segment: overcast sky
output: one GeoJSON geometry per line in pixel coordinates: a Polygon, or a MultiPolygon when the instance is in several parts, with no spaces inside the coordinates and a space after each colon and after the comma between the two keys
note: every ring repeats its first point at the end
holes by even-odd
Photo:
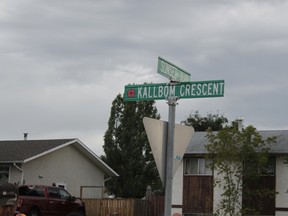
{"type": "MultiPolygon", "coordinates": [[[[204,116],[208,113],[218,113],[232,120],[244,116],[244,126],[252,125],[259,129],[288,129],[287,109],[288,105],[288,21],[288,0],[190,0],[175,1],[103,0],[0,0],[0,7],[0,128],[1,140],[23,139],[23,132],[29,132],[28,139],[78,138],[98,155],[103,154],[103,139],[110,113],[111,103],[119,93],[124,94],[124,86],[130,83],[142,84],[146,82],[160,83],[168,82],[166,78],[157,73],[157,61],[159,55],[189,72],[193,81],[208,80],[225,80],[225,94],[224,98],[180,99],[176,109],[176,123],[186,119],[191,112],[197,110],[204,116]]],[[[168,121],[168,106],[164,100],[158,100],[156,105],[163,120],[168,121]]]]}

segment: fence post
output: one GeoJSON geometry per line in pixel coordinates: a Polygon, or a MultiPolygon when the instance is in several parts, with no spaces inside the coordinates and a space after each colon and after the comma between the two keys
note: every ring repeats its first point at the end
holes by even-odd
{"type": "Polygon", "coordinates": [[[150,185],[148,185],[146,191],[146,198],[145,196],[146,200],[151,201],[153,193],[152,194],[152,189],[150,185]]]}

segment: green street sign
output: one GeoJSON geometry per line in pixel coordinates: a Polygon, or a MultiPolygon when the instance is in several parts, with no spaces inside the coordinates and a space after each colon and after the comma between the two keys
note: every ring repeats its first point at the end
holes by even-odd
{"type": "Polygon", "coordinates": [[[213,80],[211,81],[203,81],[185,82],[172,85],[165,83],[152,84],[130,85],[130,84],[125,86],[124,95],[124,101],[128,101],[151,100],[158,100],[167,99],[170,97],[187,98],[195,98],[218,97],[224,97],[224,80],[213,80]]]}
{"type": "Polygon", "coordinates": [[[181,82],[187,82],[191,81],[191,74],[187,72],[175,65],[164,59],[160,57],[158,57],[158,68],[157,73],[158,73],[166,77],[171,80],[181,82]]]}

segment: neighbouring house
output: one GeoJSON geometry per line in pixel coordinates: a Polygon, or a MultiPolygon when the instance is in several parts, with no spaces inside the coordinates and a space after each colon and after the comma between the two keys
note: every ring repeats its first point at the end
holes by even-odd
{"type": "MultiPolygon", "coordinates": [[[[205,166],[206,161],[205,156],[207,153],[205,146],[208,142],[206,136],[207,132],[195,132],[184,156],[183,160],[174,177],[173,180],[172,212],[189,216],[212,215],[220,198],[221,191],[213,185],[213,181],[216,175],[214,171],[205,166]]],[[[263,209],[260,215],[271,216],[288,216],[288,166],[285,162],[288,155],[288,130],[268,130],[266,131],[259,131],[264,139],[274,136],[277,137],[276,142],[271,148],[270,153],[270,162],[266,172],[259,181],[257,187],[272,189],[277,193],[275,198],[266,198],[263,202],[263,209]]],[[[175,146],[178,144],[175,141],[175,146]]]]}
{"type": "Polygon", "coordinates": [[[106,164],[84,144],[78,139],[59,139],[37,140],[26,140],[4,141],[0,141],[0,182],[10,182],[18,185],[27,184],[50,185],[54,184],[58,186],[66,188],[73,196],[81,196],[85,198],[98,198],[103,196],[104,190],[104,185],[105,181],[114,176],[118,176],[118,174],[106,164]]]}

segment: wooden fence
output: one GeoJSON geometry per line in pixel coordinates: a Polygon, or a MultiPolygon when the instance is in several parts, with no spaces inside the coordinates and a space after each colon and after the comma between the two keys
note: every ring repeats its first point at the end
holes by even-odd
{"type": "Polygon", "coordinates": [[[150,204],[150,210],[151,216],[163,216],[164,214],[164,196],[151,196],[148,200],[150,204]]]}
{"type": "Polygon", "coordinates": [[[159,216],[163,215],[164,207],[163,197],[158,198],[154,196],[152,200],[132,199],[82,199],[85,203],[86,207],[86,216],[159,216]]]}

